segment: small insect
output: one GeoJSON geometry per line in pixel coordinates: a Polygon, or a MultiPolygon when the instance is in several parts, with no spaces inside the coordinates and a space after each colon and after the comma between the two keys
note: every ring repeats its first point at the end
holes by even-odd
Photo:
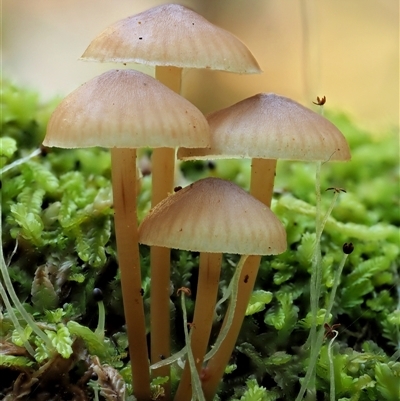
{"type": "Polygon", "coordinates": [[[174,192],[177,192],[181,190],[183,188],[181,186],[177,186],[174,188],[174,192]]]}
{"type": "Polygon", "coordinates": [[[145,295],[144,294],[144,289],[142,288],[141,287],[140,292],[141,296],[145,295]]]}
{"type": "Polygon", "coordinates": [[[249,278],[249,275],[246,275],[244,278],[244,283],[247,283],[249,278]]]}
{"type": "Polygon", "coordinates": [[[165,358],[165,356],[161,354],[160,353],[159,358],[162,360],[166,359],[165,358]]]}

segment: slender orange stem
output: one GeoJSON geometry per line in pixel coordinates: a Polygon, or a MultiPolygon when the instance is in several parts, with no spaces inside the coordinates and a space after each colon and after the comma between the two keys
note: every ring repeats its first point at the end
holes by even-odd
{"type": "MultiPolygon", "coordinates": [[[[170,284],[170,249],[161,247],[151,247],[150,253],[151,269],[150,275],[151,279],[150,317],[151,343],[151,364],[155,363],[166,357],[170,356],[170,293],[171,289],[170,284]]],[[[152,377],[162,376],[165,377],[170,375],[170,366],[164,366],[157,369],[152,370],[152,377]]],[[[166,383],[164,387],[164,391],[170,388],[170,384],[166,383]]]]}
{"type": "MultiPolygon", "coordinates": [[[[249,256],[244,265],[239,281],[238,294],[234,317],[229,332],[220,346],[217,352],[210,360],[207,365],[207,380],[203,382],[203,390],[206,401],[212,401],[223,376],[224,372],[236,343],[243,321],[252,290],[256,279],[260,261],[260,256],[249,256]],[[245,298],[248,298],[245,303],[245,298]]],[[[221,331],[226,323],[225,317],[221,331]]],[[[228,310],[224,316],[228,316],[228,310]]]]}
{"type": "Polygon", "coordinates": [[[136,206],[136,149],[119,149],[115,148],[111,150],[113,196],[115,227],[118,261],[121,277],[121,283],[125,318],[129,344],[129,350],[132,372],[133,392],[138,401],[149,401],[151,396],[150,389],[150,379],[144,310],[141,292],[141,277],[138,241],[138,230],[136,206]]]}
{"type": "MultiPolygon", "coordinates": [[[[151,327],[151,363],[157,363],[161,358],[170,356],[170,252],[169,248],[152,247],[150,255],[151,275],[150,325],[151,327]]],[[[173,192],[174,184],[175,162],[175,149],[169,148],[157,148],[153,150],[152,161],[152,206],[154,206],[173,192]]],[[[180,93],[181,85],[181,68],[171,67],[156,67],[155,77],[162,83],[177,93],[180,93]]],[[[153,377],[160,376],[170,376],[170,366],[165,366],[152,371],[153,377]]],[[[170,396],[170,382],[164,384],[165,400],[168,400],[170,396]]]]}
{"type": "Polygon", "coordinates": [[[251,175],[250,194],[263,203],[269,207],[271,206],[271,202],[272,200],[274,183],[276,167],[277,160],[273,159],[260,159],[254,158],[252,160],[251,175]]]}
{"type": "MultiPolygon", "coordinates": [[[[218,253],[200,253],[199,275],[198,279],[195,309],[192,327],[191,342],[191,346],[198,373],[200,373],[204,357],[207,351],[215,311],[214,311],[218,294],[222,258],[222,254],[218,253]]],[[[192,398],[192,390],[190,368],[187,361],[185,366],[175,398],[175,401],[190,401],[192,398]]]]}
{"type": "Polygon", "coordinates": [[[174,184],[175,156],[175,149],[171,148],[154,148],[152,155],[152,193],[151,202],[153,207],[173,192],[174,184]]]}
{"type": "MultiPolygon", "coordinates": [[[[212,401],[216,392],[236,343],[245,315],[246,310],[253,290],[257,275],[261,258],[260,256],[249,256],[243,267],[239,281],[237,301],[234,316],[231,327],[225,339],[214,356],[210,360],[207,366],[208,380],[203,383],[203,389],[205,397],[207,401],[212,401]]],[[[256,198],[269,207],[272,199],[276,164],[276,160],[262,159],[253,159],[252,163],[250,193],[256,198]]],[[[223,325],[226,325],[226,313],[223,325]]]]}
{"type": "MultiPolygon", "coordinates": [[[[150,318],[151,336],[151,363],[157,363],[161,358],[170,356],[170,249],[162,247],[151,247],[150,253],[151,273],[150,271],[151,281],[150,318]]],[[[153,149],[152,178],[153,191],[152,194],[152,205],[154,206],[167,196],[173,190],[174,166],[175,150],[170,148],[153,149]]],[[[152,371],[152,377],[163,376],[170,376],[170,366],[164,366],[152,371]]],[[[170,384],[169,382],[164,385],[164,391],[169,394],[170,390],[170,384]]]]}

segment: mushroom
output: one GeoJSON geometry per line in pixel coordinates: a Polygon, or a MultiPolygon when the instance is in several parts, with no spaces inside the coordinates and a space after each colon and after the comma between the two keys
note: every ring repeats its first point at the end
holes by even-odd
{"type": "Polygon", "coordinates": [[[205,68],[243,74],[260,73],[260,68],[254,57],[245,45],[231,33],[209,22],[203,17],[190,9],[178,4],[164,4],[121,20],[111,25],[96,37],[87,48],[81,58],[90,61],[113,62],[126,63],[131,62],[159,67],[160,66],[183,68],[205,68]]]}
{"type": "Polygon", "coordinates": [[[162,146],[174,148],[183,143],[188,145],[205,146],[208,141],[208,125],[202,113],[189,102],[160,83],[150,76],[132,70],[111,70],[87,82],[66,97],[58,106],[50,118],[43,144],[50,147],[74,148],[99,146],[111,148],[111,159],[115,228],[125,316],[127,327],[135,396],[140,400],[150,400],[149,368],[144,313],[141,292],[141,278],[138,245],[136,199],[136,148],[146,146],[157,147],[162,146]]]}
{"type": "MultiPolygon", "coordinates": [[[[286,232],[280,221],[265,205],[231,182],[216,178],[206,178],[184,188],[165,199],[151,210],[139,227],[139,242],[147,245],[181,249],[201,252],[196,301],[191,338],[192,350],[197,370],[200,370],[209,340],[218,290],[221,256],[221,252],[245,255],[262,255],[282,253],[286,248],[286,232]]],[[[191,400],[190,367],[186,364],[175,399],[180,401],[191,400]]]]}
{"type": "MultiPolygon", "coordinates": [[[[211,133],[211,147],[199,149],[178,149],[178,158],[184,160],[252,157],[250,193],[266,205],[270,206],[272,197],[276,164],[277,159],[317,161],[317,167],[324,161],[345,161],[350,159],[349,147],[343,135],[332,123],[320,115],[288,98],[271,93],[260,93],[207,116],[211,133]]],[[[239,280],[239,290],[234,321],[224,342],[207,366],[211,376],[203,386],[207,399],[212,399],[237,339],[256,278],[261,257],[253,256],[247,259],[241,276],[249,276],[248,285],[243,285],[243,280],[239,280]]]]}
{"type": "MultiPolygon", "coordinates": [[[[92,61],[129,63],[131,62],[155,66],[155,77],[177,93],[181,92],[181,76],[182,68],[203,68],[243,74],[261,73],[260,67],[254,57],[245,45],[231,33],[212,24],[203,17],[182,5],[174,4],[163,4],[119,21],[109,26],[93,40],[80,59],[92,61]]],[[[170,333],[169,288],[170,274],[169,267],[170,249],[153,247],[151,251],[151,358],[152,362],[158,361],[161,355],[170,355],[170,333]]],[[[153,151],[152,160],[152,207],[173,192],[174,187],[175,149],[160,148],[153,151]]],[[[168,367],[155,371],[155,375],[164,376],[169,375],[168,367]]]]}

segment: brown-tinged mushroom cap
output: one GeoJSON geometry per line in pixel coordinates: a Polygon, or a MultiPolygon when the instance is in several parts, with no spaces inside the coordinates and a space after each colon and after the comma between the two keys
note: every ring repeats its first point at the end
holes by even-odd
{"type": "Polygon", "coordinates": [[[216,178],[207,178],[198,181],[171,195],[155,206],[145,218],[139,228],[139,242],[148,245],[212,253],[231,253],[249,255],[257,255],[278,254],[284,252],[286,248],[286,233],[282,224],[268,207],[231,182],[216,178]]]}
{"type": "Polygon", "coordinates": [[[179,149],[178,158],[185,160],[198,159],[247,157],[265,159],[280,159],[310,161],[344,161],[350,159],[350,151],[345,137],[329,120],[296,102],[288,98],[271,93],[260,93],[237,103],[227,108],[214,112],[207,116],[211,133],[211,147],[206,149],[179,149]]]}
{"type": "Polygon", "coordinates": [[[150,65],[167,66],[172,66],[184,68],[206,68],[241,73],[261,73],[260,67],[254,57],[245,45],[231,33],[210,23],[204,18],[188,8],[175,4],[165,4],[119,21],[110,26],[94,39],[84,53],[81,59],[108,62],[132,62],[150,65]]]}
{"type": "Polygon", "coordinates": [[[133,70],[111,70],[96,77],[82,85],[70,94],[61,102],[53,113],[47,127],[47,132],[43,144],[50,147],[75,148],[91,147],[98,146],[112,148],[169,147],[188,146],[207,146],[209,142],[209,130],[207,122],[202,113],[188,101],[148,75],[133,70]]]}

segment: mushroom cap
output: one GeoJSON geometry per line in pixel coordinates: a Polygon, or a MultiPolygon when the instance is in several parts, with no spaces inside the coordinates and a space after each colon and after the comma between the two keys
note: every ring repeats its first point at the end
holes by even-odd
{"type": "Polygon", "coordinates": [[[216,178],[205,178],[194,183],[169,196],[154,207],[145,218],[139,228],[139,242],[148,245],[212,253],[230,253],[250,255],[280,254],[286,250],[286,233],[282,224],[268,207],[231,182],[216,178]]]}
{"type": "Polygon", "coordinates": [[[100,146],[109,148],[170,147],[184,146],[189,147],[197,146],[201,147],[209,144],[209,128],[206,120],[202,113],[188,101],[148,75],[132,70],[112,70],[96,77],[81,86],[67,96],[58,106],[50,117],[45,138],[43,144],[50,147],[77,148],[100,146]]]}
{"type": "Polygon", "coordinates": [[[271,93],[260,93],[219,111],[210,114],[206,117],[210,125],[211,139],[211,147],[203,149],[189,149],[179,148],[177,157],[184,160],[199,159],[236,158],[242,157],[310,161],[344,161],[350,159],[350,151],[346,140],[342,133],[328,120],[319,114],[288,98],[271,93]]]}
{"type": "Polygon", "coordinates": [[[248,48],[237,38],[229,32],[214,25],[198,14],[188,8],[175,4],[165,4],[124,19],[117,22],[107,28],[94,39],[85,51],[81,58],[85,60],[108,62],[132,62],[157,66],[172,66],[186,68],[204,68],[227,71],[238,73],[261,73],[260,67],[248,48]]]}

